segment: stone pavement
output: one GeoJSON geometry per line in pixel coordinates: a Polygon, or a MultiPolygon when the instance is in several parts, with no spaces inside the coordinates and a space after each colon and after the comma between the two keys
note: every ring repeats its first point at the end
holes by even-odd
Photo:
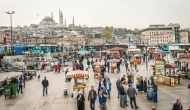
{"type": "MultiPolygon", "coordinates": [[[[26,82],[26,87],[23,92],[25,93],[21,94],[18,94],[17,96],[10,99],[5,99],[4,96],[0,96],[0,110],[77,110],[76,105],[76,99],[71,98],[71,95],[73,82],[72,80],[69,84],[65,82],[65,76],[64,72],[63,72],[59,74],[51,72],[47,72],[49,73],[42,73],[41,76],[41,80],[37,81],[37,77],[31,80],[26,82]],[[43,97],[42,92],[42,86],[41,81],[42,80],[45,75],[49,81],[48,95],[43,97]],[[63,88],[66,88],[64,87],[69,88],[69,96],[64,96],[63,93],[63,88]]],[[[184,106],[184,110],[188,109],[187,108],[187,105],[190,104],[190,93],[188,88],[187,90],[187,85],[190,80],[182,80],[181,84],[174,87],[164,86],[159,86],[158,95],[158,103],[153,103],[152,101],[148,101],[146,98],[145,94],[141,93],[138,94],[137,101],[139,108],[138,110],[151,110],[152,105],[153,106],[157,107],[157,110],[171,110],[173,103],[175,103],[177,98],[181,98],[184,106]]],[[[124,66],[121,66],[121,73],[106,73],[111,80],[112,84],[111,99],[108,99],[107,103],[108,109],[109,110],[132,110],[130,106],[129,106],[125,108],[120,108],[119,104],[119,100],[117,97],[117,92],[115,84],[116,80],[124,74],[126,73],[125,70],[124,66]]],[[[90,72],[90,76],[89,80],[86,80],[87,86],[85,90],[85,97],[87,100],[87,94],[90,89],[92,85],[96,87],[96,82],[99,80],[94,79],[92,69],[90,69],[89,74],[90,72]]],[[[142,76],[146,76],[146,70],[145,65],[139,65],[138,68],[142,76]]],[[[86,99],[86,109],[84,110],[90,110],[89,105],[89,103],[86,99]]],[[[100,110],[99,109],[96,102],[96,110],[100,110]]],[[[86,67],[86,63],[84,60],[84,64],[86,67]]],[[[70,66],[68,70],[71,70],[70,66]]]]}
{"type": "Polygon", "coordinates": [[[10,78],[13,76],[17,76],[23,74],[20,72],[0,72],[0,82],[5,80],[7,77],[10,78]]]}

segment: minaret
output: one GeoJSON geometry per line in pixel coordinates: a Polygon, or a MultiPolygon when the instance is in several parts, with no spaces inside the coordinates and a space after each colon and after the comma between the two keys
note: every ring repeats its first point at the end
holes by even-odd
{"type": "Polygon", "coordinates": [[[61,24],[63,24],[63,12],[61,10],[61,24]]]}
{"type": "Polygon", "coordinates": [[[51,14],[51,18],[53,19],[53,11],[51,14]]]}
{"type": "Polygon", "coordinates": [[[61,12],[59,8],[59,22],[61,25],[61,12]]]}
{"type": "Polygon", "coordinates": [[[74,15],[73,18],[73,29],[75,24],[74,23],[74,15]]]}
{"type": "Polygon", "coordinates": [[[65,20],[65,27],[67,27],[66,22],[66,17],[65,20]]]}

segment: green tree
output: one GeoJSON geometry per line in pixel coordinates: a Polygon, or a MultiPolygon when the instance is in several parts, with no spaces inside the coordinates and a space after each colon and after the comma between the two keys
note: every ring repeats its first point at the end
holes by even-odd
{"type": "Polygon", "coordinates": [[[132,33],[132,34],[137,35],[141,35],[141,30],[140,30],[137,28],[135,28],[132,33]]]}
{"type": "Polygon", "coordinates": [[[114,37],[114,28],[113,27],[109,27],[107,26],[103,29],[102,34],[102,38],[103,36],[106,40],[107,41],[109,39],[113,39],[114,37]]]}

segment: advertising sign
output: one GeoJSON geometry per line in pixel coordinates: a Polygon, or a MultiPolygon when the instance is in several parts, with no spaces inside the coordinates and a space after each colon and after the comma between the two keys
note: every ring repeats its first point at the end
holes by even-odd
{"type": "Polygon", "coordinates": [[[165,62],[163,61],[156,61],[155,70],[156,70],[156,74],[166,75],[165,74],[165,62]]]}

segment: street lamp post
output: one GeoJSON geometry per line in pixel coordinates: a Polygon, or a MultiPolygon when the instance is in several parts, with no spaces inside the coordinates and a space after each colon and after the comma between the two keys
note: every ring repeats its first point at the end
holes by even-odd
{"type": "MultiPolygon", "coordinates": [[[[13,43],[12,39],[13,41],[12,36],[12,14],[16,13],[13,11],[9,12],[5,12],[10,15],[10,19],[11,29],[11,44],[12,42],[13,43]]],[[[12,43],[11,45],[11,51],[14,51],[12,49],[12,43]]]]}

